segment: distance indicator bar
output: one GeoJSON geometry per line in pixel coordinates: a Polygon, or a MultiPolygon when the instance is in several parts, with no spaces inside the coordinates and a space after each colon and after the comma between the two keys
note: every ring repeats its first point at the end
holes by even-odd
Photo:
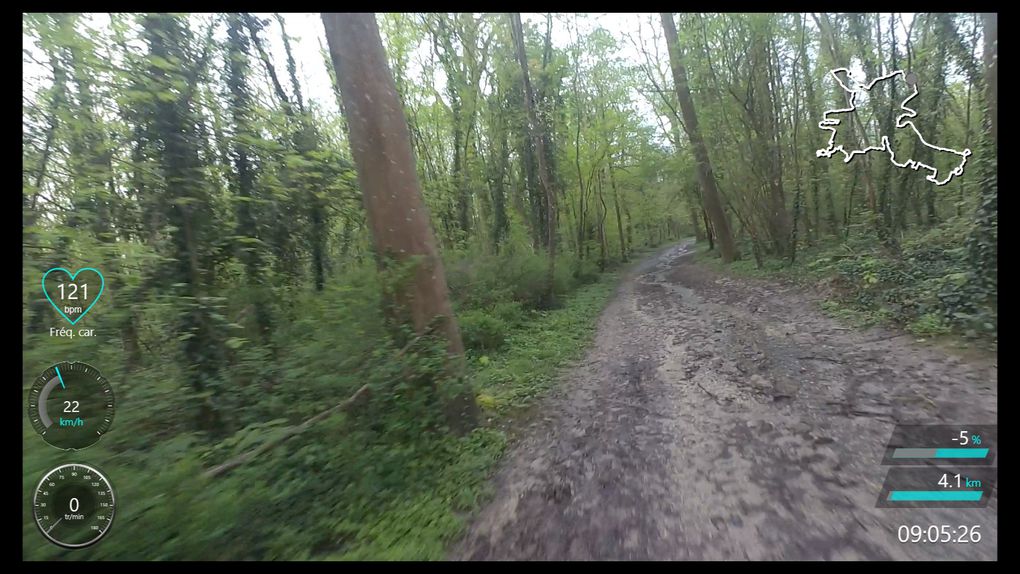
{"type": "Polygon", "coordinates": [[[947,491],[896,490],[889,493],[888,500],[894,502],[927,502],[950,501],[964,501],[973,502],[980,501],[985,492],[981,490],[947,491]]]}
{"type": "Polygon", "coordinates": [[[898,466],[889,469],[876,505],[880,508],[979,508],[986,507],[994,494],[994,488],[997,477],[997,469],[993,467],[955,466],[936,466],[932,460],[930,466],[918,467],[906,467],[898,466]]]}

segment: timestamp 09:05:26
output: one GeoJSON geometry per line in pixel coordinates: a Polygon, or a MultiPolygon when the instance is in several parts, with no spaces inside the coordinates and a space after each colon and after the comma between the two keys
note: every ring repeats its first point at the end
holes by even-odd
{"type": "Polygon", "coordinates": [[[897,529],[897,538],[900,543],[979,543],[982,538],[979,525],[963,525],[955,526],[942,524],[944,525],[930,525],[925,527],[918,525],[900,525],[897,529]]]}

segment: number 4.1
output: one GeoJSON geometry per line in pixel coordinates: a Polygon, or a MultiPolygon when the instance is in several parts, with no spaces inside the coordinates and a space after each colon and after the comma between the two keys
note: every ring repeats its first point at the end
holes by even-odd
{"type": "MultiPolygon", "coordinates": [[[[952,484],[951,484],[949,479],[951,475],[943,474],[941,479],[937,483],[945,488],[952,488],[952,484]]],[[[956,480],[956,487],[959,488],[961,484],[960,474],[952,475],[956,480]]]]}
{"type": "MultiPolygon", "coordinates": [[[[60,282],[59,287],[62,300],[77,300],[78,285],[73,283],[69,285],[74,289],[69,289],[69,294],[65,295],[65,284],[60,282]]],[[[87,300],[87,289],[88,285],[87,283],[81,286],[83,294],[82,300],[87,300]]]]}

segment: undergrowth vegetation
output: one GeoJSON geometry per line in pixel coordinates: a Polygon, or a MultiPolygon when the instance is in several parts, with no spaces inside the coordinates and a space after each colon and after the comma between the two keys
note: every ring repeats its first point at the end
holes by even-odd
{"type": "MultiPolygon", "coordinates": [[[[189,430],[179,416],[190,397],[178,393],[180,374],[171,369],[140,370],[123,377],[114,370],[119,408],[114,430],[88,450],[88,460],[110,476],[119,500],[113,533],[100,544],[73,553],[75,559],[120,559],[137,556],[139,547],[159,552],[148,559],[440,559],[469,514],[486,495],[486,480],[507,444],[505,424],[551,385],[559,368],[578,357],[593,332],[594,321],[617,283],[617,273],[590,274],[564,263],[557,273],[558,309],[540,309],[530,296],[532,283],[542,281],[546,260],[541,254],[521,253],[487,258],[479,254],[449,261],[451,282],[467,348],[467,377],[483,412],[483,425],[462,437],[445,432],[431,387],[443,378],[443,342],[423,337],[398,350],[381,327],[377,275],[371,266],[350,269],[319,296],[300,298],[287,322],[276,329],[272,354],[240,340],[229,384],[238,387],[231,406],[233,432],[215,440],[189,430]],[[356,409],[330,416],[227,474],[207,479],[204,471],[255,448],[347,398],[365,384],[371,393],[356,409]]],[[[38,476],[68,457],[44,444],[26,423],[24,430],[24,496],[29,501],[38,476]]],[[[70,552],[51,545],[25,544],[26,559],[70,559],[70,552]]],[[[35,524],[26,519],[24,541],[36,541],[35,524]]],[[[114,353],[102,353],[105,366],[115,364],[114,353]]],[[[45,358],[30,353],[25,358],[27,366],[45,358]]]]}
{"type": "MultiPolygon", "coordinates": [[[[832,238],[800,250],[794,264],[774,258],[765,259],[760,267],[750,258],[735,263],[728,268],[738,273],[757,276],[774,275],[809,283],[823,290],[828,296],[822,307],[826,312],[855,326],[867,326],[881,323],[897,325],[918,336],[925,337],[949,335],[994,345],[997,339],[997,309],[986,303],[991,298],[974,276],[966,241],[973,225],[971,218],[955,217],[932,228],[914,228],[898,237],[898,248],[886,247],[874,234],[857,230],[846,238],[832,238]]],[[[706,257],[707,261],[719,261],[713,257],[706,257]]]]}

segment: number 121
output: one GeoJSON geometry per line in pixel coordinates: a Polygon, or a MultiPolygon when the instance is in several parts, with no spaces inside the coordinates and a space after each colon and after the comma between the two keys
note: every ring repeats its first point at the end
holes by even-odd
{"type": "MultiPolygon", "coordinates": [[[[69,293],[65,296],[65,284],[60,282],[59,287],[61,294],[61,299],[70,300],[77,300],[78,285],[73,283],[69,284],[72,289],[68,289],[69,293]]],[[[87,301],[87,291],[88,283],[81,286],[83,294],[82,299],[87,301]]]]}

